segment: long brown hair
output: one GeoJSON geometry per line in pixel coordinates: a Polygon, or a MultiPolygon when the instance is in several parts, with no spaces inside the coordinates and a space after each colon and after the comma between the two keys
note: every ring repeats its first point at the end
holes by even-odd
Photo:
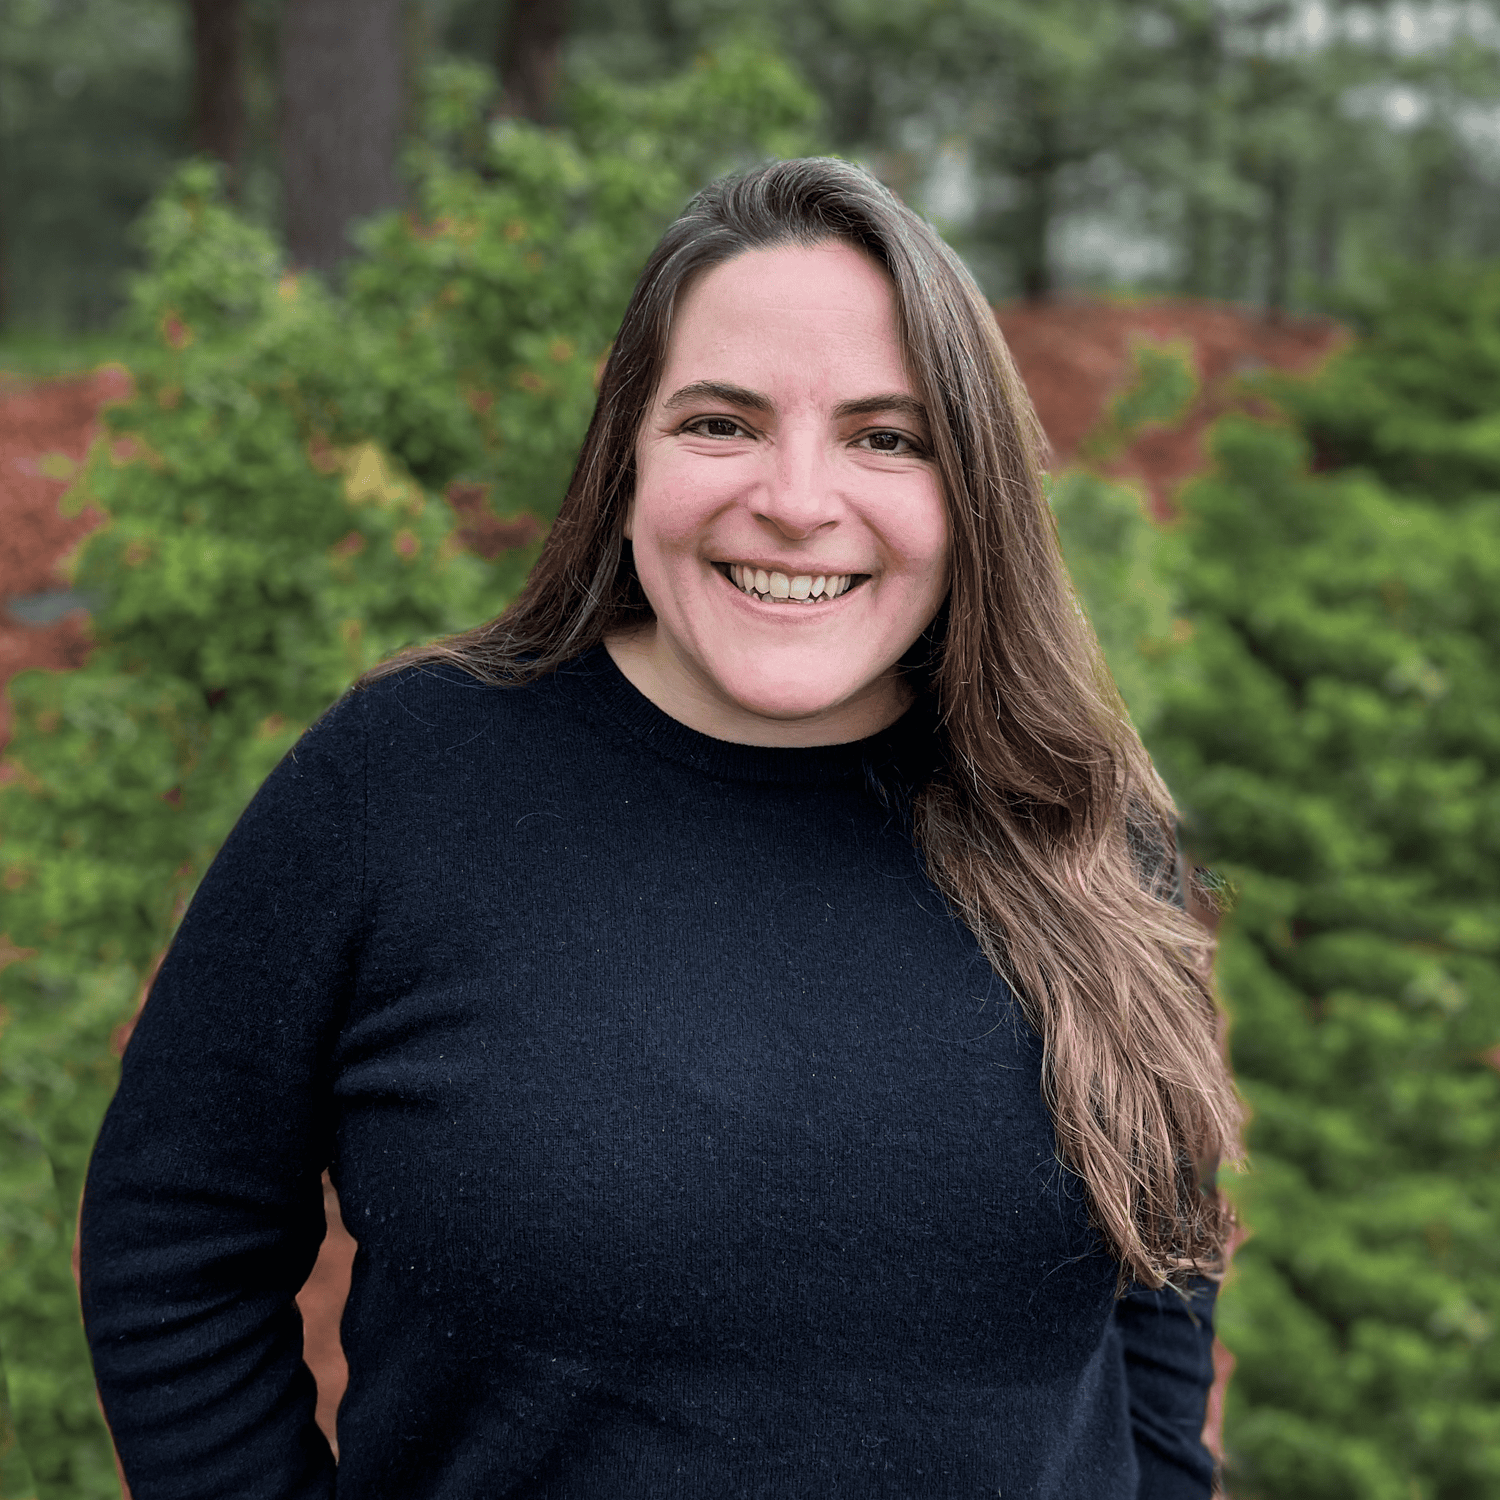
{"type": "Polygon", "coordinates": [[[445,660],[492,684],[531,681],[651,615],[623,536],[638,434],[663,369],[674,304],[692,279],[748,250],[843,241],[870,254],[891,276],[910,377],[927,410],[952,528],[951,589],[925,670],[940,712],[938,771],[914,795],[915,838],[932,876],[1017,995],[1044,1043],[1044,1083],[1062,1157],[1087,1185],[1093,1219],[1128,1275],[1152,1288],[1189,1271],[1217,1274],[1233,1218],[1213,1179],[1218,1162],[1237,1155],[1239,1110],[1217,1040],[1209,935],[1174,903],[1173,804],[1129,720],[1070,585],[1040,481],[1041,433],[992,313],[965,267],[931,229],[864,170],[830,158],[772,163],[707,187],[666,232],[638,282],[603,373],[598,403],[560,513],[519,598],[493,622],[387,662],[369,676],[445,660]]]}

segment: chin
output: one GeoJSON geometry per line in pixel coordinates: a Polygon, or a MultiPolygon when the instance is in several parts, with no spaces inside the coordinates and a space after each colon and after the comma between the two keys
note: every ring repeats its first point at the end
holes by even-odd
{"type": "Polygon", "coordinates": [[[792,673],[775,675],[748,668],[720,680],[729,697],[742,710],[762,718],[792,721],[811,721],[847,706],[851,700],[860,696],[861,681],[840,674],[809,676],[792,673]]]}
{"type": "Polygon", "coordinates": [[[839,708],[840,700],[825,697],[813,698],[806,696],[791,697],[785,696],[737,695],[733,700],[738,708],[758,718],[793,723],[812,723],[839,708]]]}

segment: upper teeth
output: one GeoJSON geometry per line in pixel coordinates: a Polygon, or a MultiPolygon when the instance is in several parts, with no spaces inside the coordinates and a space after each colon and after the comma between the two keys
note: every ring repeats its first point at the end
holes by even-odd
{"type": "Polygon", "coordinates": [[[788,599],[809,602],[820,597],[830,601],[849,589],[854,575],[803,575],[789,576],[781,572],[758,569],[746,565],[730,564],[728,570],[731,580],[744,591],[779,600],[788,599]]]}

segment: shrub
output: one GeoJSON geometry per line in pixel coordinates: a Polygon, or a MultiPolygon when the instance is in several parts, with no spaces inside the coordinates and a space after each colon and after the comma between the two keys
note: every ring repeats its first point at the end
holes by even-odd
{"type": "MultiPolygon", "coordinates": [[[[1231,1014],[1235,1072],[1252,1112],[1251,1173],[1236,1189],[1250,1230],[1223,1297],[1221,1335],[1238,1359],[1225,1417],[1237,1500],[1467,1500],[1500,1495],[1500,1250],[1493,1232],[1500,1206],[1500,1079],[1483,1055],[1500,1037],[1500,499],[1437,501],[1390,491],[1367,471],[1309,473],[1309,444],[1294,430],[1231,416],[1216,428],[1213,472],[1189,487],[1172,580],[1195,634],[1181,670],[1166,682],[1152,746],[1189,814],[1191,843],[1239,892],[1223,936],[1218,977],[1231,1014]]],[[[1324,413],[1349,374],[1338,367],[1306,397],[1324,413]]]]}
{"type": "MultiPolygon", "coordinates": [[[[1138,496],[1086,470],[1060,476],[1052,490],[1065,552],[1133,715],[1186,812],[1186,841],[1238,898],[1222,928],[1218,981],[1230,1015],[1234,1070],[1250,1108],[1251,1173],[1230,1183],[1249,1230],[1221,1299],[1220,1334],[1237,1359],[1224,1430],[1236,1500],[1474,1500],[1500,1494],[1500,1253],[1493,1230],[1500,1212],[1500,1079],[1491,1065],[1500,1036],[1500,489],[1475,434],[1500,400],[1494,299],[1469,294],[1500,279],[1467,267],[1446,278],[1400,276],[1357,344],[1316,379],[1274,384],[1294,422],[1225,417],[1212,433],[1213,468],[1185,491],[1183,519],[1163,532],[1146,522],[1138,496]]],[[[1169,379],[1163,351],[1145,351],[1135,380],[1102,423],[1090,451],[1103,462],[1140,420],[1171,420],[1172,391],[1191,394],[1183,372],[1169,379]]]]}

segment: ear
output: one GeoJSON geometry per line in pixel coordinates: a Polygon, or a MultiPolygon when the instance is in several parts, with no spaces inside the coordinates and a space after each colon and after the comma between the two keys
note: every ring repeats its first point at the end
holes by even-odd
{"type": "Polygon", "coordinates": [[[633,493],[628,503],[622,530],[622,534],[625,540],[633,541],[633,530],[635,506],[635,497],[633,493]]]}

